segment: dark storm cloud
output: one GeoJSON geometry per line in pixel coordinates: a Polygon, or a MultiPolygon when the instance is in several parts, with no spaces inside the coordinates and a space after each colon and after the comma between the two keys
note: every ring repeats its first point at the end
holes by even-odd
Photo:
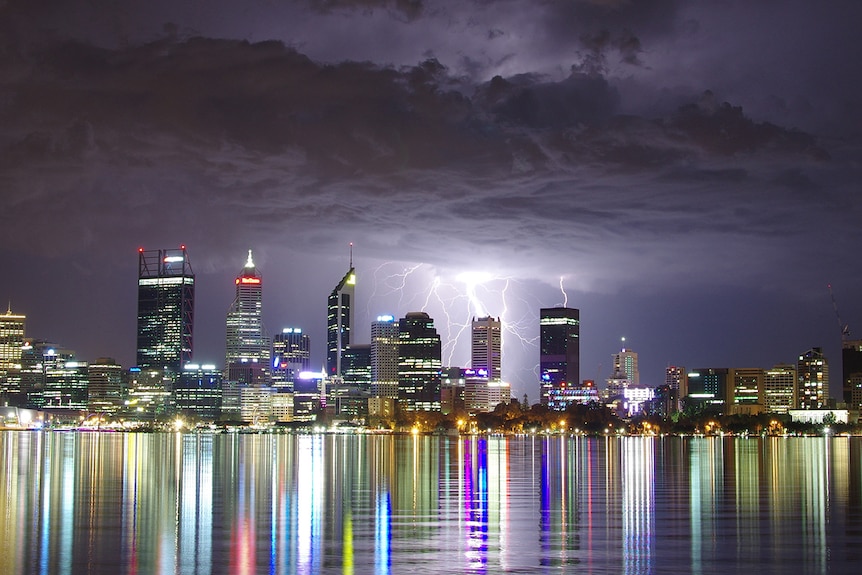
{"type": "MultiPolygon", "coordinates": [[[[134,212],[145,217],[128,224],[141,235],[155,216],[165,225],[183,225],[187,213],[220,229],[219,246],[238,241],[226,223],[238,215],[255,220],[260,235],[302,230],[312,222],[360,231],[380,226],[403,240],[404,248],[431,258],[442,232],[448,253],[462,253],[467,241],[483,241],[462,232],[482,218],[489,222],[484,240],[504,242],[508,234],[562,249],[568,235],[610,247],[635,233],[661,245],[677,230],[695,229],[687,220],[708,213],[725,218],[727,174],[733,174],[734,194],[760,206],[783,197],[787,175],[762,163],[776,156],[797,163],[796,179],[806,178],[806,168],[828,158],[810,135],[751,120],[739,109],[705,94],[666,118],[638,118],[618,114],[617,93],[603,76],[576,72],[558,82],[536,76],[498,77],[475,87],[451,76],[445,67],[433,60],[411,67],[383,68],[367,63],[318,64],[280,43],[194,39],[179,42],[161,41],[114,51],[70,42],[36,55],[27,78],[15,86],[9,106],[4,110],[3,173],[17,199],[12,206],[11,244],[55,246],[65,230],[88,242],[101,234],[81,219],[110,222],[134,212]],[[570,224],[564,234],[546,237],[539,222],[553,220],[570,224]],[[48,205],[37,222],[26,221],[37,205],[48,205]],[[686,199],[686,179],[696,181],[692,202],[686,199]],[[668,192],[655,186],[660,181],[676,181],[668,192]],[[158,215],[163,205],[176,206],[169,214],[158,215]]],[[[725,229],[766,233],[754,208],[743,222],[736,221],[725,229]]],[[[540,263],[511,262],[536,277],[540,263]]],[[[595,262],[593,274],[614,275],[595,262]]],[[[577,252],[596,252],[587,244],[577,252]]]]}
{"type": "MultiPolygon", "coordinates": [[[[94,291],[89,281],[109,271],[131,286],[129,255],[139,246],[191,245],[197,273],[230,277],[252,246],[270,282],[285,291],[266,306],[294,301],[310,311],[342,272],[345,243],[357,241],[358,262],[383,262],[365,277],[400,286],[399,262],[423,262],[420,286],[469,268],[491,271],[543,296],[520,294],[529,312],[565,299],[559,280],[584,303],[585,325],[624,302],[604,302],[604,312],[589,309],[588,300],[626,293],[635,301],[661,302],[664,291],[741,294],[755,285],[763,294],[810,294],[825,282],[862,281],[845,259],[860,243],[858,62],[845,58],[858,44],[856,6],[833,2],[813,13],[807,3],[538,1],[464,2],[334,1],[177,3],[164,0],[78,3],[12,0],[0,7],[0,187],[4,199],[0,246],[7,268],[21,269],[24,256],[46,263],[33,277],[57,265],[70,294],[94,291]]],[[[204,311],[211,338],[223,344],[221,311],[231,293],[208,295],[220,314],[204,311]]],[[[54,302],[48,287],[34,295],[7,281],[4,297],[54,302]]],[[[405,313],[428,297],[407,297],[382,312],[405,313]]],[[[740,320],[756,306],[739,294],[740,320]]],[[[61,314],[89,308],[68,300],[61,314]]],[[[653,350],[657,362],[674,358],[653,350]]]]}
{"type": "Polygon", "coordinates": [[[313,9],[327,13],[337,10],[354,10],[365,11],[377,9],[381,9],[392,12],[405,18],[410,22],[421,15],[423,10],[423,0],[308,0],[310,5],[313,9]]]}

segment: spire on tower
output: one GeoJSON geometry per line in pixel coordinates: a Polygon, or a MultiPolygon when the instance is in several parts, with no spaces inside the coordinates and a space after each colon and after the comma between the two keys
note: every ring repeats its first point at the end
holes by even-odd
{"type": "Polygon", "coordinates": [[[350,255],[349,260],[349,268],[353,268],[352,258],[353,256],[353,244],[351,241],[349,244],[350,255]]]}
{"type": "Polygon", "coordinates": [[[250,248],[248,251],[248,256],[247,261],[245,265],[246,268],[254,268],[255,266],[252,256],[252,251],[250,248]]]}

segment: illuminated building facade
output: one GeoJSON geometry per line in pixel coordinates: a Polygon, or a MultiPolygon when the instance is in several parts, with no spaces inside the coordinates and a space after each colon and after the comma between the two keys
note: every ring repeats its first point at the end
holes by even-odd
{"type": "Polygon", "coordinates": [[[20,369],[22,349],[25,341],[25,328],[26,316],[21,314],[13,314],[10,303],[5,314],[0,315],[0,393],[7,399],[13,400],[18,398],[20,391],[20,379],[13,372],[20,369]]]}
{"type": "Polygon", "coordinates": [[[86,410],[88,403],[89,371],[87,362],[77,361],[74,357],[74,353],[67,354],[51,354],[49,360],[47,357],[43,368],[45,377],[42,407],[47,408],[77,410],[86,410]]]}
{"type": "Polygon", "coordinates": [[[254,263],[250,249],[247,260],[239,275],[235,279],[235,298],[228,311],[226,321],[226,350],[225,365],[245,361],[255,361],[263,365],[270,366],[270,342],[266,335],[262,320],[262,278],[254,263]]]}
{"type": "Polygon", "coordinates": [[[475,370],[486,370],[489,381],[501,380],[501,348],[502,340],[500,319],[488,316],[472,320],[471,339],[471,368],[475,370]]]}
{"type": "Polygon", "coordinates": [[[493,380],[487,377],[487,372],[483,369],[464,369],[463,397],[465,409],[471,414],[493,411],[499,403],[508,403],[511,398],[510,384],[497,380],[493,380]]]}
{"type": "Polygon", "coordinates": [[[399,324],[392,315],[379,316],[371,325],[371,348],[370,352],[371,372],[371,396],[376,397],[386,397],[394,399],[398,397],[398,376],[399,362],[398,358],[399,334],[399,324]]]}
{"type": "MultiPolygon", "coordinates": [[[[559,307],[557,308],[544,308],[540,310],[540,369],[541,401],[543,405],[550,406],[552,393],[568,387],[580,387],[579,362],[579,309],[559,307]]],[[[566,408],[562,405],[555,405],[554,408],[566,408]]]]}
{"type": "Polygon", "coordinates": [[[370,387],[371,381],[371,344],[354,344],[347,347],[342,356],[342,379],[344,384],[363,387],[367,392],[370,387]]]}
{"type": "Polygon", "coordinates": [[[89,380],[87,409],[92,413],[101,413],[112,414],[116,413],[122,408],[125,392],[125,370],[111,358],[100,358],[89,364],[89,380]]]}
{"type": "Polygon", "coordinates": [[[798,356],[797,365],[797,393],[798,409],[825,409],[828,403],[829,375],[828,363],[820,347],[815,347],[798,356]]]}
{"type": "Polygon", "coordinates": [[[310,369],[310,340],[308,335],[304,333],[301,328],[288,327],[283,329],[281,333],[274,335],[272,345],[272,383],[273,387],[283,391],[292,392],[295,378],[299,373],[310,369]]]}
{"type": "Polygon", "coordinates": [[[690,371],[686,376],[687,386],[687,394],[684,399],[692,404],[701,404],[719,410],[723,410],[728,396],[730,370],[726,368],[698,368],[690,371]]]}
{"type": "Polygon", "coordinates": [[[440,411],[440,373],[442,365],[441,358],[441,341],[435,327],[433,319],[425,312],[411,312],[399,320],[398,373],[398,399],[403,409],[410,411],[440,411]]]}
{"type": "Polygon", "coordinates": [[[351,255],[350,268],[330,294],[328,299],[327,322],[327,372],[329,376],[342,376],[342,355],[351,342],[351,331],[354,325],[354,312],[353,303],[355,292],[356,277],[351,255]]]}
{"type": "Polygon", "coordinates": [[[623,347],[620,352],[612,355],[614,370],[614,377],[626,380],[629,385],[640,385],[639,379],[638,356],[637,352],[632,351],[623,347]]]}
{"type": "MultiPolygon", "coordinates": [[[[69,362],[74,362],[76,358],[73,351],[62,349],[56,344],[41,340],[27,340],[22,347],[19,375],[20,401],[25,407],[40,408],[45,407],[45,393],[48,382],[48,374],[69,362]]],[[[55,397],[61,394],[56,388],[58,380],[53,376],[52,384],[55,388],[52,393],[55,397]]]]}
{"type": "Polygon", "coordinates": [[[217,420],[220,416],[222,400],[222,372],[213,364],[187,364],[184,368],[174,391],[176,413],[185,417],[190,417],[210,422],[217,420]]]}
{"type": "Polygon", "coordinates": [[[766,411],[772,413],[785,414],[794,409],[797,404],[796,394],[797,376],[797,366],[793,364],[779,364],[765,371],[764,378],[764,403],[766,411]]]}
{"type": "Polygon", "coordinates": [[[681,398],[688,394],[686,377],[687,373],[684,367],[680,366],[667,366],[665,373],[665,384],[668,388],[668,402],[669,400],[668,414],[681,410],[681,398]]]}
{"type": "Polygon", "coordinates": [[[191,361],[193,353],[193,338],[195,277],[184,245],[177,249],[153,250],[139,250],[137,335],[137,366],[144,370],[154,369],[163,370],[170,381],[176,381],[184,365],[191,361]]]}
{"type": "Polygon", "coordinates": [[[731,406],[730,412],[734,413],[732,406],[749,405],[760,405],[764,404],[763,396],[764,392],[765,371],[760,368],[733,368],[731,372],[732,388],[730,396],[728,399],[731,406]]]}

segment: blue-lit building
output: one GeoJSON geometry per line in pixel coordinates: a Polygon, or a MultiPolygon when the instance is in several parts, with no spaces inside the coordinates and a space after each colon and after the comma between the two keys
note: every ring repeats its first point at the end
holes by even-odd
{"type": "Polygon", "coordinates": [[[569,388],[580,388],[579,359],[579,310],[574,308],[559,307],[557,308],[541,308],[540,313],[540,373],[541,403],[554,409],[565,409],[566,403],[555,398],[565,398],[567,394],[563,391],[569,388]]]}

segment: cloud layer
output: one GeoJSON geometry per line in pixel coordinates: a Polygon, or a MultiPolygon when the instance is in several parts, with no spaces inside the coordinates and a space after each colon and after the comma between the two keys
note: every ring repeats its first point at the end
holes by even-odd
{"type": "MultiPolygon", "coordinates": [[[[0,11],[0,29],[7,39],[0,54],[0,176],[4,202],[1,257],[7,268],[27,269],[23,261],[72,266],[66,280],[72,293],[83,293],[98,269],[116,276],[116,291],[135,280],[128,255],[139,245],[156,248],[187,242],[199,273],[229,278],[253,246],[272,285],[296,283],[298,274],[322,277],[273,308],[313,308],[342,272],[344,245],[353,240],[376,282],[402,282],[404,270],[421,263],[425,296],[388,295],[379,310],[402,314],[428,302],[427,284],[477,267],[497,278],[487,287],[499,295],[509,277],[511,299],[497,304],[527,322],[540,306],[563,302],[558,283],[588,299],[620,296],[658,303],[666,292],[763,289],[766,297],[804,298],[827,281],[861,285],[862,275],[843,261],[859,242],[859,140],[852,128],[825,132],[851,88],[848,83],[827,106],[814,105],[807,88],[782,96],[768,90],[785,82],[772,75],[744,94],[726,70],[714,69],[715,83],[703,81],[719,50],[706,44],[710,24],[731,16],[706,14],[705,5],[673,2],[512,2],[428,3],[406,1],[302,2],[271,6],[289,32],[266,33],[260,5],[241,13],[228,1],[218,20],[171,5],[144,14],[134,1],[100,21],[70,15],[61,4],[8,2],[0,11]],[[672,64],[694,72],[670,83],[672,64]],[[735,94],[763,113],[753,113],[725,95],[735,94]],[[666,50],[678,46],[700,47],[685,54],[666,50]],[[255,33],[236,32],[253,21],[255,33]]],[[[26,288],[3,282],[9,297],[39,307],[26,288]]],[[[220,307],[207,323],[209,346],[219,341],[220,307]]],[[[759,58],[739,62],[739,76],[751,75],[759,58]]],[[[529,371],[533,348],[523,354],[520,369],[529,371]]],[[[230,293],[209,293],[215,306],[230,293]]]]}

